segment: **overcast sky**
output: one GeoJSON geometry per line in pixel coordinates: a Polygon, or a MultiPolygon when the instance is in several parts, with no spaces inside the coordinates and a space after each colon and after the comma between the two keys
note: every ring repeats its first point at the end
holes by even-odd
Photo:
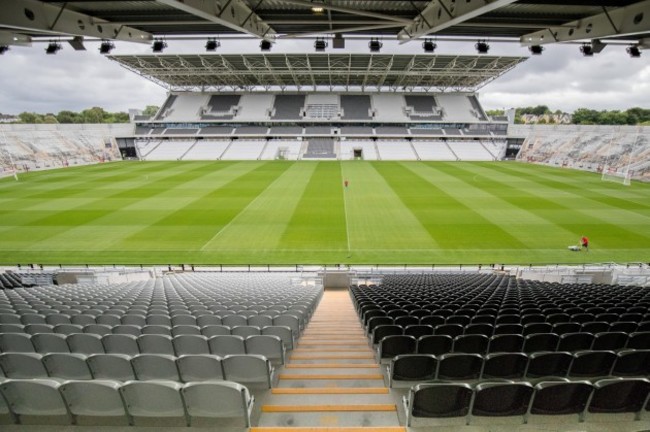
{"type": "MultiPolygon", "coordinates": [[[[98,43],[86,42],[88,52],[76,52],[66,43],[57,55],[44,55],[45,44],[36,44],[31,48],[14,47],[0,58],[0,113],[15,114],[25,111],[44,113],[65,110],[80,110],[94,106],[100,106],[110,111],[125,111],[130,108],[143,108],[147,105],[161,105],[167,91],[98,54],[98,43]]],[[[640,59],[630,59],[623,46],[609,46],[602,53],[587,59],[579,53],[577,45],[548,46],[542,56],[533,57],[507,74],[480,90],[480,100],[486,109],[493,109],[544,104],[551,108],[570,112],[581,107],[596,109],[625,109],[637,106],[650,109],[650,52],[645,52],[640,59]]],[[[220,52],[227,53],[259,52],[258,41],[223,40],[220,52]]],[[[169,47],[164,53],[191,53],[204,52],[204,41],[169,41],[169,47]]],[[[440,41],[437,54],[475,54],[473,42],[459,43],[440,41]]],[[[313,41],[285,41],[274,45],[272,53],[313,51],[313,41]]],[[[490,54],[528,56],[528,50],[515,44],[492,42],[490,54]]],[[[400,46],[393,42],[384,41],[383,53],[422,52],[419,41],[400,46]]],[[[151,53],[150,46],[117,42],[114,54],[140,54],[151,53]]],[[[367,52],[367,42],[347,41],[346,52],[367,52]]],[[[343,52],[329,48],[328,52],[343,52]]]]}

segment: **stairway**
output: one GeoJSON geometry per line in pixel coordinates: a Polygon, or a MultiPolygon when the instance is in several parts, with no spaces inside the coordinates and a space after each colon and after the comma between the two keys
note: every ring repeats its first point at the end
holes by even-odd
{"type": "Polygon", "coordinates": [[[251,428],[251,432],[405,432],[406,428],[400,427],[395,403],[384,384],[383,375],[365,336],[347,290],[326,290],[322,299],[307,328],[290,356],[284,369],[279,376],[278,384],[264,401],[258,427],[251,428]]]}

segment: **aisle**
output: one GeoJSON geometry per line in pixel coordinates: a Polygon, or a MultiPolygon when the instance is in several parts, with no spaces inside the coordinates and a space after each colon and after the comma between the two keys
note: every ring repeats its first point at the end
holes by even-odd
{"type": "Polygon", "coordinates": [[[300,432],[326,430],[330,432],[404,432],[405,428],[399,426],[396,406],[384,384],[383,377],[355,311],[347,290],[335,291],[327,290],[296,348],[292,352],[275,388],[262,406],[259,427],[252,428],[250,432],[300,432]]]}

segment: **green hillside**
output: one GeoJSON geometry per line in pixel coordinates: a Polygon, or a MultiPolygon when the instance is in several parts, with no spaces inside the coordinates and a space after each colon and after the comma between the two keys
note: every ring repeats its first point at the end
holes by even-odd
{"type": "Polygon", "coordinates": [[[310,162],[254,161],[250,162],[125,162],[26,174],[17,182],[12,178],[0,179],[0,263],[45,263],[244,264],[343,263],[400,264],[515,263],[650,262],[650,185],[634,183],[630,187],[601,181],[599,175],[516,163],[406,162],[310,162]],[[591,252],[568,252],[567,245],[576,244],[583,233],[591,238],[591,252]]]}

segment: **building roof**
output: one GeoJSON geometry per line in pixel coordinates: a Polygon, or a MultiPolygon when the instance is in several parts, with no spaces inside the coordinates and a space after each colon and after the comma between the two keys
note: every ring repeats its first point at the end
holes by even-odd
{"type": "MultiPolygon", "coordinates": [[[[57,34],[137,41],[148,41],[157,36],[246,34],[269,39],[306,35],[347,34],[381,35],[406,41],[428,35],[491,38],[501,37],[518,38],[525,44],[538,44],[599,38],[611,38],[635,41],[650,36],[650,2],[646,0],[513,0],[467,1],[445,0],[424,1],[352,0],[214,0],[163,0],[135,1],[78,0],[65,2],[49,0],[13,0],[4,4],[0,20],[0,31],[35,37],[50,37],[57,34]]],[[[12,39],[0,38],[0,44],[11,44],[12,39]]]]}
{"type": "Polygon", "coordinates": [[[341,90],[378,91],[382,90],[407,91],[474,91],[500,76],[524,61],[526,57],[438,55],[412,54],[340,54],[318,53],[298,54],[260,53],[259,54],[129,55],[109,56],[126,68],[172,91],[191,90],[293,90],[341,90]]]}

